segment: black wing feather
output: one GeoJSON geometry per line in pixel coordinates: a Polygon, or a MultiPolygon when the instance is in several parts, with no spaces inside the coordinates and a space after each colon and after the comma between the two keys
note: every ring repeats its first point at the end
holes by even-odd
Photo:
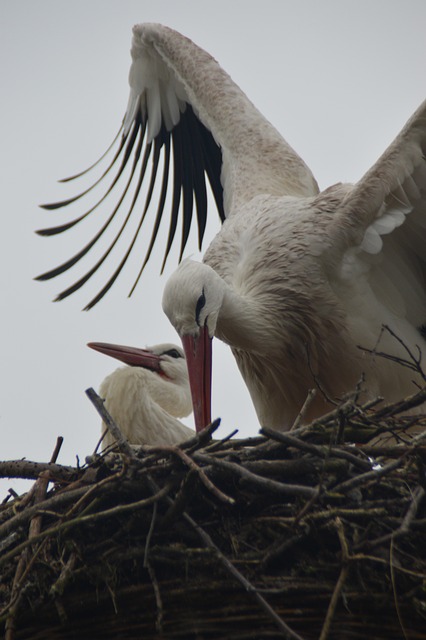
{"type": "MultiPolygon", "coordinates": [[[[91,214],[107,197],[115,187],[132,157],[132,165],[129,176],[122,193],[111,214],[96,235],[76,254],[59,266],[38,276],[36,280],[45,280],[58,276],[72,267],[92,249],[121,210],[124,199],[137,175],[139,180],[134,188],[132,201],[118,232],[102,256],[91,269],[77,281],[58,295],[56,299],[61,300],[80,289],[103,264],[120,238],[137,203],[146,172],[148,160],[153,149],[151,174],[140,221],[123,258],[105,285],[85,308],[91,308],[106,294],[121,272],[133,248],[151,203],[159,164],[163,157],[163,174],[159,201],[147,252],[131,292],[132,293],[151,255],[163,215],[169,184],[169,172],[171,159],[173,155],[173,187],[168,237],[161,271],[163,271],[175,237],[179,216],[182,220],[182,233],[179,260],[181,259],[189,237],[193,217],[194,199],[196,208],[199,245],[201,249],[206,225],[207,207],[206,175],[209,181],[221,221],[225,218],[223,204],[223,191],[220,179],[222,154],[211,133],[198,119],[188,103],[178,123],[169,133],[163,125],[152,143],[146,143],[142,154],[146,130],[146,122],[141,116],[140,109],[128,134],[121,138],[112,160],[100,177],[88,188],[73,198],[42,206],[46,209],[53,210],[72,204],[87,194],[99,184],[118,162],[120,163],[115,176],[105,192],[93,207],[80,216],[66,223],[38,231],[39,235],[54,235],[66,231],[91,214]]],[[[96,163],[84,171],[69,178],[64,181],[76,179],[99,163],[96,163]]],[[[113,148],[113,143],[107,151],[113,148]]]]}

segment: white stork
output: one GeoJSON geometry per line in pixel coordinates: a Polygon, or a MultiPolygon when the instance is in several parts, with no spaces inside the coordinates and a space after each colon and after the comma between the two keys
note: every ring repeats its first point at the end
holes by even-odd
{"type": "MultiPolygon", "coordinates": [[[[130,444],[141,445],[171,445],[183,442],[194,435],[194,431],[182,424],[177,418],[188,416],[192,412],[191,396],[184,353],[181,348],[171,344],[161,344],[143,349],[99,342],[92,342],[87,345],[100,352],[113,357],[123,362],[128,366],[118,368],[104,379],[100,386],[99,393],[105,401],[105,406],[130,444]]],[[[114,444],[114,439],[103,423],[102,430],[105,435],[102,442],[104,448],[114,444]]]]}
{"type": "MultiPolygon", "coordinates": [[[[316,182],[307,166],[213,59],[191,41],[165,26],[147,24],[134,27],[131,54],[130,97],[123,125],[123,136],[110,167],[123,155],[122,163],[107,193],[112,189],[133,152],[133,162],[124,191],[128,191],[137,174],[134,196],[119,233],[125,227],[138,197],[152,149],[153,159],[151,178],[137,233],[145,217],[162,154],[164,161],[162,187],[150,246],[141,271],[149,258],[165,204],[171,156],[174,167],[169,239],[165,251],[165,260],[174,239],[180,208],[183,214],[182,254],[190,229],[194,200],[197,210],[200,244],[203,236],[207,209],[205,174],[209,179],[223,225],[204,256],[203,263],[185,260],[166,285],[162,307],[184,341],[198,429],[210,421],[210,394],[211,339],[214,335],[230,345],[252,397],[261,424],[284,430],[292,424],[310,388],[317,386],[323,391],[310,406],[306,419],[322,414],[365,375],[367,394],[393,400],[415,390],[422,380],[416,372],[368,352],[376,348],[394,358],[407,357],[407,350],[426,353],[426,344],[422,334],[426,316],[425,274],[426,270],[426,102],[421,106],[383,155],[356,185],[337,184],[320,193],[316,182]]],[[[59,267],[39,277],[45,280],[69,269],[93,246],[122,206],[121,196],[106,224],[87,246],[59,267]]],[[[78,289],[103,263],[119,237],[85,276],[59,295],[61,299],[78,289]]],[[[112,286],[133,247],[134,241],[108,282],[87,307],[94,305],[112,286]]],[[[70,223],[41,232],[47,234],[62,232],[86,216],[81,216],[70,223]]],[[[79,197],[47,206],[53,208],[68,204],[86,194],[85,190],[79,197]]]]}

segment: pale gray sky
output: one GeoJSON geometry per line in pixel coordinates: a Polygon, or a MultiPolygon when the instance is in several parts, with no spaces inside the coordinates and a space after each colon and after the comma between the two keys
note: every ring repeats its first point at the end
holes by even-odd
{"type": "MultiPolygon", "coordinates": [[[[126,106],[131,28],[137,22],[154,21],[169,25],[187,35],[212,54],[311,167],[322,189],[337,181],[356,181],[377,159],[426,95],[425,0],[263,0],[168,1],[156,0],[25,0],[0,3],[0,58],[2,90],[0,129],[1,142],[2,210],[1,256],[2,332],[0,383],[0,458],[49,459],[58,434],[66,439],[58,462],[69,464],[93,451],[99,432],[99,420],[83,391],[98,384],[116,366],[113,360],[89,350],[85,344],[92,339],[140,346],[178,339],[161,310],[161,297],[166,278],[177,265],[170,260],[166,275],[160,278],[161,250],[147,269],[131,301],[126,296],[136,271],[136,260],[101,304],[89,313],[79,311],[108,277],[90,284],[65,302],[53,304],[49,301],[83,271],[46,284],[33,282],[32,277],[68,258],[89,238],[88,231],[77,227],[62,238],[38,238],[33,230],[60,223],[85,210],[83,204],[68,212],[43,212],[36,204],[64,198],[79,191],[79,185],[57,185],[56,180],[85,168],[104,151],[119,127],[126,106]]],[[[258,424],[247,393],[228,349],[215,341],[213,416],[221,416],[223,436],[238,426],[242,435],[256,435],[258,424]]],[[[210,222],[206,236],[207,245],[219,227],[215,216],[210,222]]],[[[16,481],[0,482],[1,489],[17,485],[16,481]]],[[[195,240],[187,251],[196,255],[195,240]]]]}

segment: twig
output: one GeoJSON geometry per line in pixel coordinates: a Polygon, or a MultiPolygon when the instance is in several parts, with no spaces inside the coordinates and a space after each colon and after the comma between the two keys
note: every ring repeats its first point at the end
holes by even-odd
{"type": "Polygon", "coordinates": [[[390,551],[390,569],[392,588],[395,607],[397,614],[398,620],[405,640],[408,640],[409,636],[407,634],[403,621],[399,604],[397,595],[396,584],[395,568],[394,557],[394,539],[392,536],[391,540],[390,551]]]}
{"type": "Polygon", "coordinates": [[[12,558],[24,549],[28,547],[32,542],[38,542],[44,539],[74,527],[80,525],[119,515],[145,507],[165,497],[172,488],[172,484],[166,484],[163,488],[159,489],[157,493],[144,499],[134,502],[128,504],[120,505],[111,508],[100,512],[83,516],[78,516],[71,520],[63,522],[46,529],[41,533],[35,536],[32,540],[28,540],[22,543],[4,555],[0,559],[0,566],[4,565],[12,558]]]}
{"type": "Polygon", "coordinates": [[[153,452],[166,453],[172,454],[182,460],[186,466],[196,472],[201,481],[207,489],[221,501],[231,505],[235,504],[235,500],[218,489],[208,477],[205,473],[202,468],[197,465],[194,460],[177,446],[166,446],[162,447],[154,447],[151,449],[153,452]]]}
{"type": "Polygon", "coordinates": [[[379,537],[371,541],[367,541],[356,546],[355,549],[370,549],[385,544],[390,541],[392,544],[396,539],[405,535],[409,532],[412,523],[417,513],[419,506],[425,495],[424,487],[418,486],[414,492],[414,494],[407,511],[400,526],[394,531],[388,534],[379,537]]]}
{"type": "Polygon", "coordinates": [[[154,569],[150,562],[148,561],[146,566],[151,579],[151,582],[153,587],[157,610],[156,622],[155,624],[157,632],[161,637],[163,633],[163,618],[164,612],[160,589],[154,569]]]}
{"type": "Polygon", "coordinates": [[[61,465],[52,463],[44,463],[27,460],[9,460],[0,462],[0,477],[4,478],[37,479],[42,471],[48,471],[52,478],[68,481],[76,477],[78,472],[74,467],[61,465]]]}
{"type": "Polygon", "coordinates": [[[406,343],[402,340],[400,336],[393,331],[388,325],[384,324],[383,323],[380,334],[375,347],[371,350],[363,347],[359,347],[362,351],[387,359],[396,363],[401,366],[403,366],[413,370],[420,374],[422,378],[426,381],[426,377],[421,367],[422,353],[418,345],[416,345],[418,352],[418,358],[414,355],[406,343]],[[378,352],[377,348],[382,336],[386,330],[405,350],[410,360],[384,352],[378,352]]]}
{"type": "MultiPolygon", "coordinates": [[[[17,614],[22,598],[22,592],[24,581],[41,549],[41,544],[35,551],[31,560],[29,559],[28,548],[24,548],[18,562],[14,578],[9,606],[9,613],[5,627],[5,640],[13,640],[16,629],[16,620],[17,614]]],[[[37,505],[45,499],[46,493],[50,478],[50,472],[45,470],[41,473],[35,483],[34,490],[34,500],[37,505]]],[[[28,537],[28,545],[37,537],[41,529],[41,515],[34,515],[30,522],[28,537]]],[[[59,454],[63,441],[63,437],[58,437],[56,443],[50,462],[55,463],[59,454]]]]}
{"type": "Polygon", "coordinates": [[[240,430],[236,429],[229,434],[220,440],[216,441],[214,441],[206,447],[205,446],[204,451],[210,453],[216,450],[221,448],[226,443],[232,439],[239,431],[240,430]]]}
{"type": "Polygon", "coordinates": [[[301,424],[303,422],[307,412],[312,403],[315,398],[318,390],[314,388],[309,390],[303,405],[299,412],[290,429],[290,431],[296,430],[301,424]]]}
{"type": "Polygon", "coordinates": [[[287,552],[296,545],[304,541],[309,535],[311,530],[308,525],[302,533],[298,533],[278,544],[274,544],[269,547],[261,560],[260,567],[261,572],[264,572],[268,570],[270,566],[283,556],[283,554],[287,552]]]}
{"type": "Polygon", "coordinates": [[[167,527],[179,517],[181,516],[191,496],[193,495],[198,476],[195,472],[189,471],[184,478],[182,482],[179,490],[175,496],[174,500],[170,504],[169,508],[162,519],[162,527],[163,529],[167,527]]]}
{"type": "Polygon", "coordinates": [[[371,480],[377,481],[383,476],[398,468],[404,462],[405,454],[403,454],[400,458],[384,465],[371,471],[364,473],[333,487],[333,491],[337,493],[347,493],[357,487],[365,484],[371,480]]]}
{"type": "Polygon", "coordinates": [[[77,560],[76,553],[73,551],[65,565],[64,565],[58,578],[52,585],[49,591],[49,595],[55,599],[63,594],[66,585],[72,576],[75,565],[77,560]]]}
{"type": "Polygon", "coordinates": [[[310,497],[317,494],[317,490],[311,487],[294,484],[285,484],[256,474],[249,471],[242,466],[235,463],[223,460],[201,453],[195,453],[194,456],[195,459],[206,464],[217,466],[230,471],[239,476],[245,481],[251,484],[273,493],[278,493],[289,496],[302,497],[310,497]]]}
{"type": "MultiPolygon", "coordinates": [[[[10,533],[14,532],[18,528],[26,525],[34,515],[40,512],[40,510],[54,509],[68,502],[72,502],[76,498],[88,491],[88,487],[84,487],[75,490],[71,490],[54,496],[43,503],[43,508],[39,505],[35,505],[26,509],[5,521],[0,527],[0,540],[7,537],[10,533]]],[[[0,563],[1,565],[2,558],[0,558],[0,563]]]]}
{"type": "Polygon", "coordinates": [[[125,465],[123,465],[122,469],[117,472],[111,476],[107,476],[107,477],[89,487],[77,501],[73,503],[70,509],[64,514],[63,518],[69,518],[75,513],[79,510],[83,503],[94,494],[100,494],[105,487],[107,485],[118,482],[122,479],[125,473],[126,469],[125,465]]]}
{"type": "Polygon", "coordinates": [[[220,417],[214,420],[209,425],[199,432],[195,433],[194,432],[194,436],[185,441],[178,446],[182,449],[197,449],[203,447],[212,441],[211,435],[219,428],[221,421],[220,417]]]}
{"type": "Polygon", "coordinates": [[[336,518],[335,525],[338,535],[341,547],[341,553],[342,567],[330,601],[325,620],[324,621],[319,640],[325,640],[328,638],[331,625],[340,595],[347,577],[349,569],[349,555],[347,542],[345,536],[342,522],[340,518],[336,518]]]}
{"type": "MultiPolygon", "coordinates": [[[[279,629],[284,633],[285,637],[294,640],[302,640],[304,639],[300,636],[289,627],[255,588],[238,570],[228,559],[217,546],[206,531],[185,511],[182,514],[183,519],[195,530],[201,539],[208,548],[213,549],[219,559],[225,568],[232,576],[236,578],[246,591],[253,594],[255,598],[266,613],[274,622],[279,629]]],[[[149,482],[153,490],[158,492],[158,485],[152,477],[148,476],[149,482]]],[[[173,506],[173,499],[168,495],[167,502],[173,506]]]]}
{"type": "Polygon", "coordinates": [[[117,447],[121,453],[131,459],[135,459],[135,455],[131,447],[122,434],[121,431],[104,406],[104,402],[100,396],[95,392],[93,388],[88,388],[85,393],[98,412],[117,444],[117,447]]]}
{"type": "Polygon", "coordinates": [[[145,543],[144,559],[143,564],[144,568],[148,568],[149,562],[148,558],[149,556],[149,549],[152,536],[154,531],[157,513],[157,509],[158,503],[156,500],[153,504],[153,509],[152,516],[149,529],[147,535],[145,543]]]}
{"type": "Polygon", "coordinates": [[[292,630],[276,612],[256,589],[238,570],[228,559],[217,546],[206,531],[184,511],[183,517],[198,534],[206,546],[214,550],[218,558],[227,571],[242,585],[247,592],[252,593],[254,597],[265,612],[282,632],[286,638],[297,640],[304,640],[301,636],[292,630]]]}
{"type": "Polygon", "coordinates": [[[400,401],[388,404],[384,407],[376,411],[375,415],[375,419],[381,419],[390,416],[396,416],[396,415],[409,410],[418,406],[422,404],[426,401],[426,388],[423,389],[400,401]]]}
{"type": "Polygon", "coordinates": [[[277,432],[277,431],[267,428],[262,428],[261,432],[270,438],[293,447],[312,454],[323,459],[328,458],[332,455],[336,457],[344,459],[356,466],[363,469],[371,469],[371,463],[349,452],[336,447],[331,447],[323,445],[319,446],[314,444],[308,443],[288,433],[277,432]]]}

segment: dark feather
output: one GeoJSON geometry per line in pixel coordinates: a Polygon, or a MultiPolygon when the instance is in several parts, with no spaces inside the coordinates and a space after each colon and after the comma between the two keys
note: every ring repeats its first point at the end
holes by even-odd
{"type": "MultiPolygon", "coordinates": [[[[91,269],[75,283],[60,293],[56,299],[61,300],[80,289],[101,266],[114,248],[122,234],[136,205],[146,173],[148,160],[153,149],[151,173],[143,210],[136,231],[124,256],[104,287],[90,302],[86,308],[90,308],[104,296],[120,274],[133,248],[151,203],[159,164],[163,156],[163,175],[160,195],[148,249],[139,273],[130,293],[132,293],[151,255],[162,219],[169,185],[170,157],[173,156],[173,186],[168,238],[162,266],[163,270],[175,237],[179,216],[182,221],[182,232],[179,261],[183,255],[191,229],[195,199],[199,247],[201,248],[207,220],[207,206],[206,174],[209,181],[220,219],[224,220],[223,191],[220,181],[220,175],[222,160],[221,151],[208,130],[198,119],[188,103],[178,123],[169,133],[163,124],[153,143],[144,144],[146,125],[139,112],[127,136],[122,138],[111,162],[94,184],[73,198],[42,206],[46,209],[52,210],[69,205],[83,197],[99,184],[120,160],[120,165],[110,185],[97,203],[82,215],[66,223],[38,231],[39,235],[50,236],[66,231],[91,214],[107,197],[115,187],[133,155],[133,159],[129,177],[118,201],[109,217],[92,239],[72,257],[57,267],[38,276],[36,280],[45,280],[58,276],[72,267],[92,249],[121,210],[124,198],[133,184],[134,175],[138,175],[138,180],[133,189],[132,203],[118,232],[102,256],[91,269]]],[[[94,167],[97,163],[64,181],[76,179],[94,167]]]]}

